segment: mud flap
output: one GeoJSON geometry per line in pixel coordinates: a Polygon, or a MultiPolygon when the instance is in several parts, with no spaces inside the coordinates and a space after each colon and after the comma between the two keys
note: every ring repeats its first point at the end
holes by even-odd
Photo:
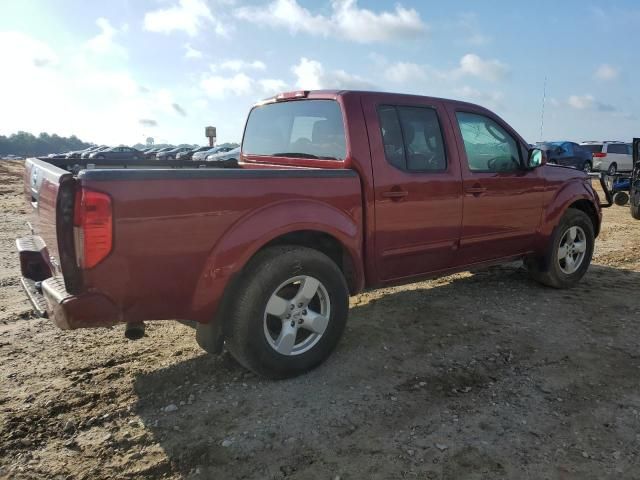
{"type": "Polygon", "coordinates": [[[215,321],[207,324],[198,323],[196,329],[196,340],[198,344],[202,349],[211,354],[220,354],[223,348],[224,338],[221,325],[222,322],[215,321]]]}

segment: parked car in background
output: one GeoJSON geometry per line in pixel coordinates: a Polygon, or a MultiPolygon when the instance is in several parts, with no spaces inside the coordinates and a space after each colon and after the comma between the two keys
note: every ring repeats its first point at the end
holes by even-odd
{"type": "Polygon", "coordinates": [[[73,151],[66,153],[65,158],[70,159],[80,159],[82,154],[87,152],[91,152],[95,150],[97,146],[92,146],[82,150],[73,151]]]}
{"type": "Polygon", "coordinates": [[[606,172],[610,175],[614,175],[618,172],[632,172],[633,166],[632,145],[621,141],[603,141],[601,142],[591,141],[579,143],[581,147],[587,150],[592,154],[593,160],[593,170],[606,172]]]}
{"type": "Polygon", "coordinates": [[[210,155],[222,152],[227,152],[233,148],[229,147],[213,147],[206,150],[193,154],[192,159],[194,161],[206,161],[206,158],[210,155]]]}
{"type": "Polygon", "coordinates": [[[220,152],[213,154],[208,155],[205,160],[208,162],[218,162],[226,166],[232,166],[237,164],[239,160],[241,151],[240,147],[238,147],[225,152],[220,152]]]}
{"type": "Polygon", "coordinates": [[[89,159],[94,160],[140,160],[144,158],[144,155],[139,151],[131,147],[123,146],[119,146],[117,147],[113,147],[97,152],[92,153],[89,155],[89,159]]]}
{"type": "Polygon", "coordinates": [[[173,149],[175,147],[171,146],[166,146],[168,147],[160,147],[153,149],[149,151],[144,154],[144,158],[151,160],[156,159],[157,155],[160,153],[168,151],[173,149]]]}
{"type": "Polygon", "coordinates": [[[83,152],[80,156],[81,159],[88,159],[91,154],[93,153],[100,152],[106,150],[111,147],[105,145],[101,145],[101,146],[96,147],[92,150],[83,152]]]}
{"type": "Polygon", "coordinates": [[[54,159],[62,159],[66,158],[66,152],[62,153],[54,153],[47,155],[47,158],[54,159]]]}
{"type": "Polygon", "coordinates": [[[181,160],[192,160],[195,153],[202,152],[208,150],[212,149],[211,148],[210,146],[201,146],[191,149],[191,150],[179,153],[176,155],[176,159],[181,160]]]}
{"type": "Polygon", "coordinates": [[[553,141],[551,142],[539,142],[536,146],[545,152],[549,163],[572,167],[589,173],[592,169],[592,156],[590,151],[582,148],[576,143],[568,141],[553,141]]]}
{"type": "MultiPolygon", "coordinates": [[[[113,168],[101,165],[77,172],[69,171],[72,161],[29,159],[25,162],[25,204],[33,209],[33,234],[17,240],[24,287],[35,307],[64,329],[105,326],[126,322],[132,337],[139,338],[144,320],[180,319],[197,322],[196,341],[207,351],[218,354],[224,345],[241,364],[259,374],[274,378],[290,377],[312,369],[328,357],[344,332],[349,310],[349,297],[367,288],[383,287],[521,259],[537,282],[561,289],[576,285],[588,270],[601,221],[600,202],[588,176],[580,170],[545,165],[543,152],[531,148],[504,120],[485,108],[468,103],[411,95],[341,90],[289,92],[259,103],[249,113],[242,145],[242,161],[236,169],[198,168],[187,169],[113,168]]],[[[385,321],[375,324],[383,338],[385,321]]],[[[394,328],[387,335],[403,335],[394,328]]]]}
{"type": "Polygon", "coordinates": [[[192,150],[192,147],[177,147],[172,149],[160,152],[156,154],[156,160],[175,160],[178,154],[192,150]]]}

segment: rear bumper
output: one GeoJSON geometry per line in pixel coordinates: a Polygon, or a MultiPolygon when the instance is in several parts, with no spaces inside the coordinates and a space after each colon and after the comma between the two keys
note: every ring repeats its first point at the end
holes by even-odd
{"type": "Polygon", "coordinates": [[[22,274],[21,283],[36,312],[41,316],[50,318],[60,329],[73,329],[89,327],[99,327],[113,325],[122,322],[122,315],[120,309],[105,295],[91,292],[75,295],[68,293],[62,276],[52,274],[48,261],[48,253],[41,238],[37,236],[30,236],[17,239],[16,244],[20,258],[22,274]]]}

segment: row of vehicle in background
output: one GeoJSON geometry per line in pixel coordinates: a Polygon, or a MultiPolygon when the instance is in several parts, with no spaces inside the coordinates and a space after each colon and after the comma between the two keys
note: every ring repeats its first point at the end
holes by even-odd
{"type": "Polygon", "coordinates": [[[587,172],[594,171],[604,171],[613,176],[618,172],[629,172],[633,169],[632,150],[632,145],[621,141],[590,141],[578,143],[567,141],[555,141],[551,142],[539,142],[535,145],[545,152],[550,163],[576,168],[587,172]]]}
{"type": "MultiPolygon", "coordinates": [[[[123,146],[111,147],[104,145],[93,146],[83,150],[47,155],[51,159],[73,159],[96,160],[164,160],[169,161],[173,160],[188,161],[218,161],[216,156],[231,151],[234,147],[222,146],[217,147],[205,146],[179,146],[149,147],[141,150],[131,147],[123,146]]],[[[239,158],[239,152],[235,159],[239,158]]]]}

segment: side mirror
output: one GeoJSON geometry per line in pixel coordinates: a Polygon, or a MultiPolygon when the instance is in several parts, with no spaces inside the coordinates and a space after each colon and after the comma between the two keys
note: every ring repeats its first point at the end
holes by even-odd
{"type": "Polygon", "coordinates": [[[528,169],[533,169],[541,166],[547,163],[547,160],[542,150],[537,148],[533,148],[529,150],[527,165],[528,169]]]}

